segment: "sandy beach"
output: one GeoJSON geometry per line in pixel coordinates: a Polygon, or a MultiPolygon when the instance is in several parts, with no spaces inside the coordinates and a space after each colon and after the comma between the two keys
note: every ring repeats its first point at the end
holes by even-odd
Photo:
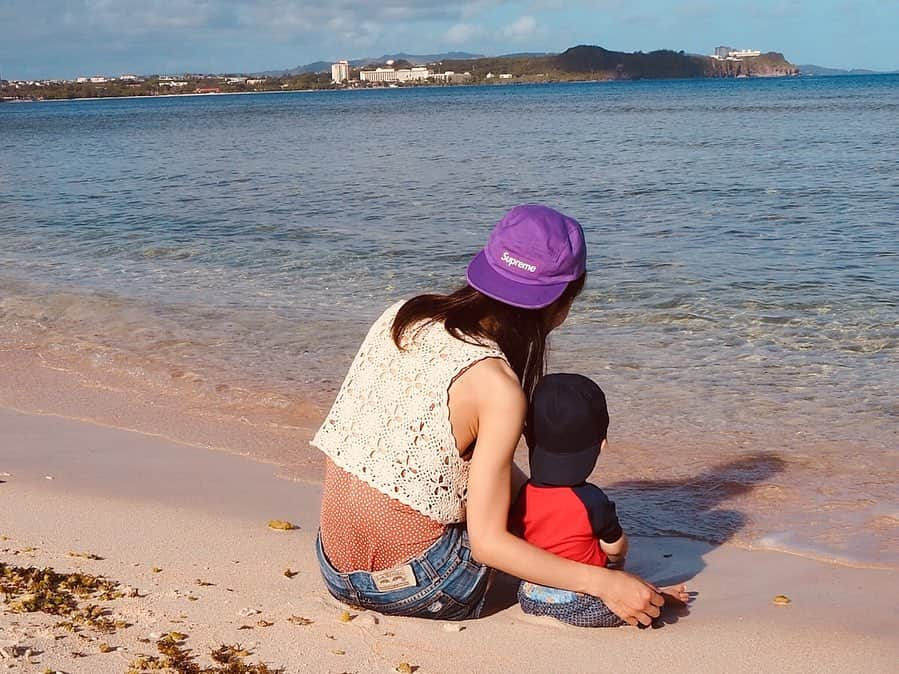
{"type": "Polygon", "coordinates": [[[30,413],[1,408],[0,419],[0,562],[8,567],[51,567],[59,573],[79,572],[100,575],[121,584],[122,598],[95,601],[119,627],[109,634],[86,625],[67,630],[58,615],[12,611],[9,594],[0,616],[0,667],[13,672],[121,673],[157,652],[156,641],[174,632],[202,665],[211,665],[210,652],[222,645],[240,645],[246,664],[264,663],[287,672],[388,672],[396,670],[427,673],[520,671],[524,672],[675,671],[888,672],[899,657],[896,572],[887,570],[849,568],[769,551],[751,551],[672,538],[637,538],[633,545],[633,569],[659,584],[685,580],[695,597],[687,611],[665,614],[664,625],[656,629],[586,630],[530,621],[509,599],[510,582],[499,583],[486,618],[454,625],[413,619],[392,618],[345,608],[326,595],[312,555],[320,492],[316,483],[283,480],[272,465],[140,433],[50,414],[30,413]],[[298,529],[275,532],[266,525],[272,519],[290,520],[298,529]],[[780,607],[771,600],[782,593],[792,602],[780,607]]]}

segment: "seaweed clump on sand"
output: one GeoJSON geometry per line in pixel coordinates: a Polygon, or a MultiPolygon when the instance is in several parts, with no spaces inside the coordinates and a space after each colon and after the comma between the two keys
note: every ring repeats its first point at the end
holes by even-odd
{"type": "Polygon", "coordinates": [[[58,573],[51,568],[23,567],[0,563],[0,591],[9,611],[17,613],[41,612],[65,618],[59,625],[74,630],[80,625],[92,628],[101,632],[112,633],[118,628],[130,627],[128,623],[107,617],[107,610],[90,600],[111,601],[125,596],[118,583],[99,576],[83,573],[58,573]]]}
{"type": "Polygon", "coordinates": [[[128,674],[145,674],[163,671],[178,674],[282,674],[286,671],[282,668],[273,669],[264,664],[246,664],[243,659],[252,653],[238,644],[232,645],[222,645],[210,652],[210,656],[215,664],[207,667],[200,666],[196,661],[196,657],[191,650],[184,647],[185,634],[169,633],[156,642],[159,655],[137,657],[130,664],[128,674]]]}

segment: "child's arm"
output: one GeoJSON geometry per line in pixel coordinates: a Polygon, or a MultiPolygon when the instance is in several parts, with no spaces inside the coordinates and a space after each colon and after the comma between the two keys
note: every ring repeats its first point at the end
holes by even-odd
{"type": "Polygon", "coordinates": [[[629,547],[628,538],[622,530],[621,536],[615,542],[610,542],[600,539],[600,547],[606,553],[610,567],[621,569],[624,567],[626,557],[629,547]]]}
{"type": "Polygon", "coordinates": [[[617,515],[615,505],[605,494],[601,489],[589,483],[572,488],[586,508],[594,535],[599,541],[600,548],[605,552],[611,565],[615,568],[622,568],[628,548],[628,540],[621,527],[617,515]]]}

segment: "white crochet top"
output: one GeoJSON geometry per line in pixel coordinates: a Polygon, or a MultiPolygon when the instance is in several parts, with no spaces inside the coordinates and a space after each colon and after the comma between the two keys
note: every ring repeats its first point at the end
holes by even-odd
{"type": "Polygon", "coordinates": [[[311,442],[344,470],[361,479],[380,492],[443,524],[465,521],[469,466],[457,450],[449,417],[448,392],[453,381],[470,366],[485,358],[506,358],[495,343],[477,345],[464,342],[451,336],[440,322],[407,331],[402,351],[394,344],[391,333],[394,317],[404,302],[398,302],[386,310],[370,329],[352,364],[329,413],[311,442]]]}

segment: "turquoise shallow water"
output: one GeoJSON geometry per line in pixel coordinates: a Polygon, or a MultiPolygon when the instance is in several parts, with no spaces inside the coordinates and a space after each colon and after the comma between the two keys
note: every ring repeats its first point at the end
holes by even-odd
{"type": "Polygon", "coordinates": [[[897,477],[899,322],[899,76],[872,77],[574,84],[89,101],[0,106],[0,341],[31,343],[58,353],[81,355],[95,367],[134,366],[150,356],[158,366],[201,371],[212,405],[222,384],[252,382],[264,407],[268,394],[329,398],[370,320],[394,298],[455,285],[494,222],[515,203],[542,201],[577,216],[588,234],[589,286],[554,342],[553,369],[575,369],[597,377],[610,396],[613,444],[632,449],[602,457],[598,475],[624,503],[634,529],[754,542],[871,562],[897,563],[895,486],[897,477]]]}

